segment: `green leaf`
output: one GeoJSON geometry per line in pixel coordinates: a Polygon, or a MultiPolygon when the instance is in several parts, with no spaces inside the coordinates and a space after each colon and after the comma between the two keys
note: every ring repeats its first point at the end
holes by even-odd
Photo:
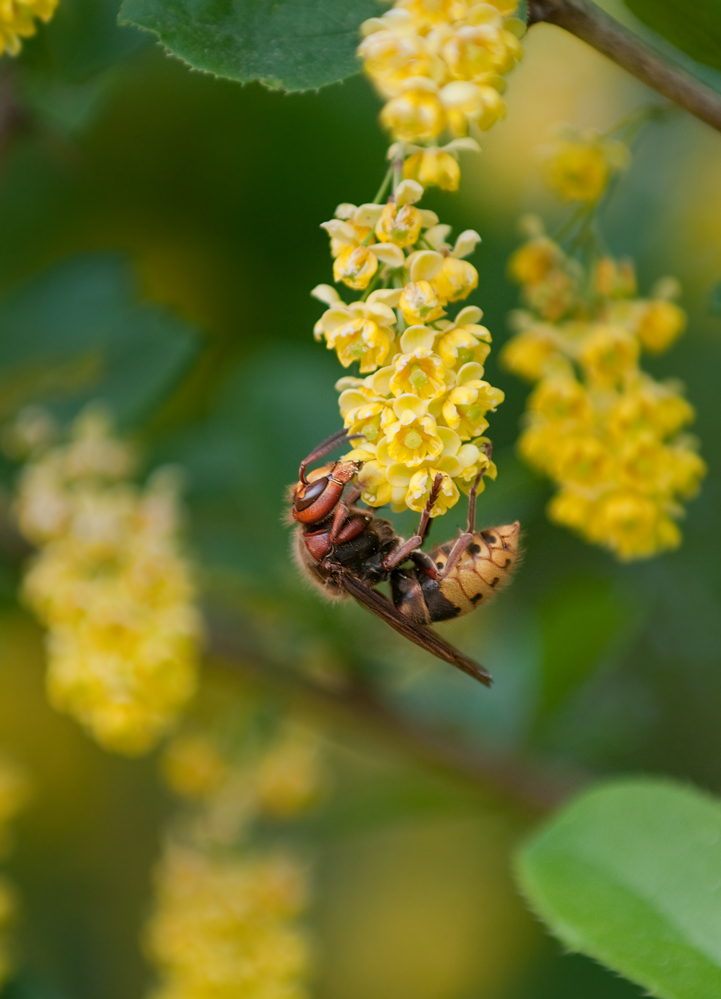
{"type": "Polygon", "coordinates": [[[624,0],[625,4],[638,19],[673,45],[697,61],[721,70],[721,3],[717,0],[676,0],[624,0]]]}
{"type": "Polygon", "coordinates": [[[568,948],[591,956],[663,999],[710,999],[721,994],[721,803],[700,791],[668,781],[638,778],[609,782],[582,795],[558,814],[521,852],[516,868],[522,889],[537,913],[568,948]]]}
{"type": "Polygon", "coordinates": [[[198,340],[196,332],[181,320],[157,306],[139,302],[133,275],[126,261],[114,255],[90,255],[71,260],[38,277],[0,304],[0,416],[7,416],[25,402],[43,401],[67,418],[92,399],[103,400],[123,423],[137,420],[159,402],[183,372],[197,352],[198,340]]]}
{"type": "Polygon", "coordinates": [[[383,11],[376,0],[217,0],[123,0],[119,23],[133,25],[152,31],[170,51],[196,69],[241,82],[259,81],[269,88],[296,91],[318,88],[341,80],[357,72],[360,66],[354,53],[360,40],[358,28],[362,21],[383,11]]]}

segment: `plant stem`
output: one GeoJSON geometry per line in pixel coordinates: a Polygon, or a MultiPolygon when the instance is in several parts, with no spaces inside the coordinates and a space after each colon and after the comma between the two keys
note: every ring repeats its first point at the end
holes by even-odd
{"type": "Polygon", "coordinates": [[[589,777],[571,769],[495,750],[484,751],[468,746],[400,713],[384,703],[369,687],[354,683],[341,686],[326,686],[287,670],[281,670],[248,654],[244,647],[243,630],[233,623],[216,618],[209,622],[209,656],[211,665],[237,673],[254,684],[278,694],[290,702],[290,706],[318,715],[346,732],[349,726],[371,733],[396,750],[424,765],[467,783],[527,817],[534,818],[549,812],[586,783],[589,777]]]}
{"type": "Polygon", "coordinates": [[[721,131],[721,95],[659,54],[589,0],[528,0],[529,26],[541,22],[554,24],[570,32],[614,61],[637,78],[715,129],[721,131]]]}
{"type": "Polygon", "coordinates": [[[380,204],[381,200],[385,193],[393,177],[394,167],[392,163],[388,169],[381,184],[372,201],[373,204],[380,204]]]}

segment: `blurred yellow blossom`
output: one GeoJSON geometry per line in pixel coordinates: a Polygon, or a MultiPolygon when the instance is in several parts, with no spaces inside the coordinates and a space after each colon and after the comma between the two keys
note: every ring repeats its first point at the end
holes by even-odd
{"type": "Polygon", "coordinates": [[[0,7],[0,56],[5,52],[11,55],[16,55],[20,52],[22,45],[21,39],[33,36],[37,32],[36,18],[48,23],[56,9],[58,0],[5,0],[0,7]]]}
{"type": "Polygon", "coordinates": [[[151,999],[282,999],[303,999],[307,994],[305,981],[310,965],[310,942],[295,920],[304,907],[307,890],[305,872],[294,856],[282,851],[262,854],[210,853],[197,846],[169,842],[157,871],[155,908],[145,936],[146,952],[158,971],[160,981],[150,993],[151,999]]]}
{"type": "Polygon", "coordinates": [[[113,436],[108,419],[99,410],[88,409],[74,423],[68,440],[33,456],[20,476],[16,501],[18,524],[25,537],[39,548],[26,573],[23,588],[24,598],[47,628],[48,693],[53,706],[75,716],[105,748],[128,754],[144,753],[171,726],[195,689],[200,627],[191,569],[179,546],[180,512],[177,477],[168,470],[157,471],[142,490],[129,480],[136,462],[132,447],[113,436]]]}
{"type": "Polygon", "coordinates": [[[150,999],[236,999],[304,999],[312,959],[309,939],[299,920],[307,906],[309,888],[306,866],[294,852],[276,843],[272,850],[259,846],[254,822],[286,823],[316,803],[325,787],[324,757],[317,734],[282,718],[270,727],[266,709],[261,724],[258,706],[248,711],[240,727],[235,712],[219,713],[177,735],[166,748],[161,769],[171,789],[185,800],[185,809],[172,824],[156,874],[155,907],[145,931],[145,948],[159,978],[150,999]]]}
{"type": "Polygon", "coordinates": [[[548,186],[563,199],[568,201],[595,202],[604,194],[613,173],[625,168],[629,159],[628,147],[624,143],[606,138],[594,130],[579,132],[566,126],[554,142],[542,148],[544,178],[548,186]]]}
{"type": "Polygon", "coordinates": [[[588,277],[559,246],[543,234],[535,221],[529,240],[511,259],[511,274],[522,284],[524,301],[531,309],[517,311],[511,319],[517,332],[500,355],[506,366],[536,385],[528,401],[526,425],[518,444],[523,458],[555,481],[558,491],[549,504],[549,516],[625,560],[646,557],[679,544],[682,536],[676,522],[683,512],[680,501],[694,497],[707,470],[692,438],[679,434],[694,419],[694,411],[675,382],[658,383],[639,368],[642,350],[658,352],[671,344],[685,327],[685,313],[670,299],[678,293],[677,282],[667,278],[657,284],[650,300],[638,299],[632,264],[605,256],[596,260],[588,277]],[[558,274],[567,278],[567,293],[561,310],[558,297],[543,290],[551,280],[559,288],[558,274]]]}

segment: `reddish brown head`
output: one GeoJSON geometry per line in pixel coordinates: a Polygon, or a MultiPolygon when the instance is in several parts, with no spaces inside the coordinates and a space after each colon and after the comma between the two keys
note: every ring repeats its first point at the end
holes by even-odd
{"type": "Polygon", "coordinates": [[[345,486],[358,471],[360,466],[359,462],[340,461],[335,462],[309,473],[307,482],[299,481],[295,487],[293,494],[292,514],[293,519],[303,524],[312,524],[323,520],[331,514],[341,498],[345,486]]]}

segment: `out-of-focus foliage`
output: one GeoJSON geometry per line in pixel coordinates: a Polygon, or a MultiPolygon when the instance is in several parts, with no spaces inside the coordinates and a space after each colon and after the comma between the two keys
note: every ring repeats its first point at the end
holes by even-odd
{"type": "Polygon", "coordinates": [[[674,46],[687,54],[693,59],[721,70],[721,9],[715,0],[695,0],[692,12],[683,0],[623,0],[626,6],[642,21],[674,46]]]}
{"type": "MultiPolygon", "coordinates": [[[[480,523],[524,522],[525,561],[512,587],[492,606],[446,627],[443,634],[491,668],[497,681],[489,693],[399,639],[356,606],[326,606],[302,586],[288,555],[283,496],[301,457],[338,426],[335,361],[307,335],[318,313],[307,291],[327,275],[327,237],[317,227],[342,201],[369,202],[381,182],[386,148],[377,123],[379,100],[360,76],[316,94],[283,95],[190,73],[130,28],[114,28],[115,10],[91,0],[82,9],[61,1],[56,17],[7,69],[25,118],[5,147],[0,192],[0,283],[3,296],[0,348],[14,351],[3,365],[4,418],[21,402],[45,402],[64,421],[98,397],[143,441],[149,466],[173,460],[187,469],[191,540],[209,604],[222,599],[251,656],[339,685],[348,672],[375,686],[396,709],[478,747],[554,757],[592,771],[665,773],[721,792],[720,564],[719,324],[707,307],[718,273],[720,155],[717,136],[683,115],[647,128],[607,210],[606,231],[612,253],[636,257],[643,288],[659,273],[679,274],[689,331],[667,354],[649,361],[655,378],[680,378],[696,409],[710,477],[688,508],[682,548],[645,564],[622,565],[545,520],[548,487],[513,455],[527,389],[489,360],[487,378],[508,396],[492,430],[499,476],[479,501],[480,523]],[[138,274],[141,292],[122,290],[130,272],[138,274]]],[[[343,722],[331,731],[335,791],[316,815],[289,826],[288,836],[316,851],[317,889],[311,921],[321,947],[316,988],[322,999],[413,996],[417,999],[633,999],[641,991],[584,958],[563,956],[528,913],[509,876],[509,857],[526,831],[522,820],[475,791],[414,764],[343,722]]],[[[119,999],[142,994],[151,978],[137,940],[150,908],[151,873],[161,853],[160,834],[175,808],[157,779],[153,760],[131,762],[106,755],[44,701],[41,636],[17,605],[17,552],[2,557],[0,740],[31,774],[36,797],[18,823],[17,848],[7,865],[23,907],[16,933],[19,961],[8,999],[119,999]]],[[[498,349],[509,337],[505,318],[517,297],[505,274],[518,215],[539,205],[556,225],[555,209],[543,201],[532,151],[560,119],[603,130],[650,95],[609,63],[555,28],[538,26],[527,37],[525,60],[508,79],[508,116],[485,137],[483,155],[465,166],[459,192],[428,191],[428,204],[459,231],[470,224],[480,232],[478,301],[498,349]]],[[[461,504],[434,525],[433,542],[451,536],[466,514],[461,504]]],[[[18,468],[4,457],[0,469],[3,499],[10,499],[18,468]]],[[[222,697],[243,704],[246,688],[227,675],[222,697]]],[[[417,513],[396,518],[399,532],[415,529],[417,513]]]]}
{"type": "Polygon", "coordinates": [[[86,255],[66,262],[34,279],[0,303],[0,326],[4,332],[0,344],[0,413],[6,421],[26,402],[43,402],[62,420],[68,420],[90,401],[100,398],[122,423],[133,423],[148,415],[188,368],[198,349],[197,334],[189,325],[157,306],[139,302],[130,267],[121,257],[108,255],[86,255]]]}
{"type": "Polygon", "coordinates": [[[721,803],[693,789],[666,781],[627,779],[597,786],[564,809],[524,848],[519,861],[519,881],[534,908],[567,946],[590,954],[663,999],[691,999],[714,995],[721,986],[721,886],[712,873],[721,870],[721,803]]]}

